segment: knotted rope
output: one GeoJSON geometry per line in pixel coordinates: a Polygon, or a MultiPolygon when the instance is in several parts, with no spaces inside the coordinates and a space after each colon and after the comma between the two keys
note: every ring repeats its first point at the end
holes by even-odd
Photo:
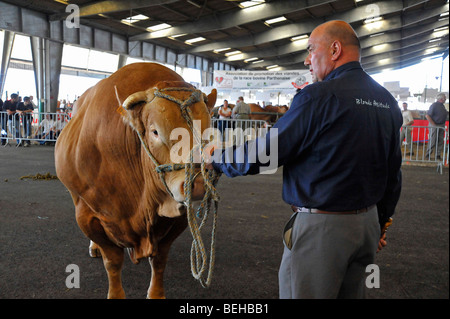
{"type": "Polygon", "coordinates": [[[215,259],[215,242],[219,196],[215,187],[219,179],[220,175],[213,170],[209,171],[206,168],[206,158],[205,150],[206,142],[202,142],[201,134],[193,125],[192,110],[188,107],[202,100],[202,92],[196,89],[180,87],[169,88],[155,90],[154,96],[166,99],[179,105],[183,117],[186,121],[193,134],[194,140],[194,147],[190,150],[189,161],[184,164],[178,164],[174,163],[161,165],[151,153],[147,145],[139,132],[137,132],[142,145],[150,158],[155,165],[155,170],[159,175],[168,193],[173,196],[165,180],[165,173],[178,170],[185,169],[185,185],[184,183],[185,200],[184,204],[187,209],[187,215],[188,223],[193,239],[190,258],[191,264],[191,271],[194,278],[200,281],[202,287],[208,287],[211,282],[215,259]],[[192,200],[192,192],[194,180],[201,172],[204,182],[205,194],[196,211],[192,200]],[[201,230],[206,223],[212,211],[213,217],[210,248],[209,265],[205,245],[201,234],[201,230]],[[189,98],[183,101],[176,98],[167,92],[191,92],[189,98]],[[195,173],[194,152],[200,150],[201,158],[200,172],[195,173]],[[211,212],[211,203],[213,203],[213,207],[211,212]]]}

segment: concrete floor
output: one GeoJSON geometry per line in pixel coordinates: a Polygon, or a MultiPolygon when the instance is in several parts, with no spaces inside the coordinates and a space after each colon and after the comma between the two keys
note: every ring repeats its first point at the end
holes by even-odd
{"type": "MultiPolygon", "coordinates": [[[[33,145],[28,148],[0,147],[0,298],[88,298],[106,298],[107,280],[101,259],[91,259],[88,254],[89,241],[82,233],[76,224],[73,205],[69,193],[58,180],[43,180],[19,179],[23,176],[50,173],[55,175],[54,160],[54,147],[33,145]],[[65,268],[72,264],[78,265],[80,272],[80,288],[67,289],[65,281],[69,275],[65,268]]],[[[192,238],[188,229],[177,239],[172,247],[165,275],[166,297],[173,299],[269,299],[278,298],[278,270],[283,248],[281,237],[282,230],[291,213],[289,206],[281,200],[281,168],[276,174],[253,176],[230,179],[224,176],[220,179],[218,187],[221,197],[217,230],[215,267],[211,286],[205,290],[192,276],[190,269],[190,249],[192,238]]],[[[445,167],[443,175],[437,174],[435,167],[422,167],[404,166],[404,186],[393,225],[389,231],[389,244],[377,257],[376,262],[380,269],[381,279],[381,288],[368,290],[368,297],[374,299],[449,299],[449,170],[445,167]]],[[[145,260],[136,266],[126,258],[123,273],[124,288],[128,298],[145,298],[151,274],[150,266],[145,260]]],[[[207,238],[210,234],[205,230],[203,237],[207,238]]]]}

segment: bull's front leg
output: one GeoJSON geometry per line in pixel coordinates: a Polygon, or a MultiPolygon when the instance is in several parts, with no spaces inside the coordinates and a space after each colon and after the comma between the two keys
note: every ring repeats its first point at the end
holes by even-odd
{"type": "Polygon", "coordinates": [[[107,272],[108,280],[109,284],[108,295],[108,299],[125,299],[125,293],[122,286],[122,281],[121,277],[122,267],[124,259],[124,252],[122,248],[111,246],[102,246],[100,247],[103,260],[104,266],[107,272]]]}
{"type": "Polygon", "coordinates": [[[149,299],[165,299],[164,285],[163,283],[164,271],[166,266],[167,260],[167,253],[162,253],[148,259],[152,268],[152,272],[150,286],[148,290],[147,297],[149,299]]]}
{"type": "Polygon", "coordinates": [[[150,285],[148,291],[147,298],[152,299],[164,299],[165,295],[163,283],[163,277],[168,258],[170,248],[173,242],[186,228],[188,223],[187,220],[186,215],[181,215],[183,216],[172,218],[167,218],[163,217],[159,219],[157,227],[161,229],[170,229],[159,242],[154,256],[150,257],[149,261],[152,268],[152,273],[150,285]]]}
{"type": "Polygon", "coordinates": [[[110,240],[106,234],[101,222],[95,217],[95,215],[91,209],[84,201],[74,197],[74,201],[76,204],[76,216],[77,222],[81,229],[96,245],[93,245],[100,248],[101,255],[103,259],[104,266],[107,272],[109,283],[108,298],[125,298],[125,294],[122,286],[121,273],[124,257],[124,250],[113,243],[110,240]]]}

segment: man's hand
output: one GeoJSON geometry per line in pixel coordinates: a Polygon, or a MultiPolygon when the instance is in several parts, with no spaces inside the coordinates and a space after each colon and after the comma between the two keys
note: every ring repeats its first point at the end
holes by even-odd
{"type": "Polygon", "coordinates": [[[377,252],[381,251],[387,244],[386,233],[387,229],[392,225],[393,219],[391,218],[390,217],[383,227],[381,231],[381,236],[379,241],[378,246],[377,252]]]}
{"type": "Polygon", "coordinates": [[[379,241],[378,246],[377,253],[383,249],[387,244],[386,237],[386,233],[383,233],[379,241]]]}

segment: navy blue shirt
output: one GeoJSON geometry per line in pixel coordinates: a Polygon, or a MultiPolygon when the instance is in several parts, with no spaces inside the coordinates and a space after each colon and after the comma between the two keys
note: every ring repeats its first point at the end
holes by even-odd
{"type": "Polygon", "coordinates": [[[250,141],[232,149],[234,159],[242,157],[246,160],[242,163],[226,161],[226,152],[219,154],[213,153],[213,165],[215,169],[230,177],[259,173],[261,168],[266,165],[258,159],[249,160],[247,156],[256,147],[256,154],[269,154],[271,141],[278,140],[278,166],[283,165],[283,200],[292,205],[338,212],[360,209],[377,203],[381,225],[393,214],[400,195],[401,185],[401,156],[399,140],[399,131],[403,121],[400,109],[397,102],[391,94],[363,71],[359,62],[350,62],[334,70],[322,81],[307,86],[296,95],[289,110],[274,126],[265,137],[250,141]]]}
{"type": "Polygon", "coordinates": [[[435,123],[435,124],[440,126],[444,126],[448,115],[448,113],[443,103],[439,102],[434,102],[430,107],[427,113],[435,123]]]}

